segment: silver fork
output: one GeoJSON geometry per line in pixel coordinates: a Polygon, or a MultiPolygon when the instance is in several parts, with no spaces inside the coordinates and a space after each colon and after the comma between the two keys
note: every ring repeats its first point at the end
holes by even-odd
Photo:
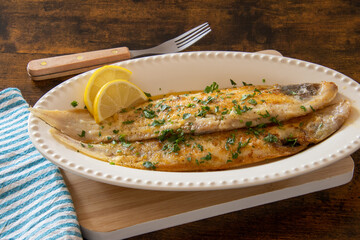
{"type": "Polygon", "coordinates": [[[211,29],[208,23],[207,22],[205,23],[200,25],[194,28],[175,38],[169,40],[155,47],[142,50],[131,50],[130,53],[131,57],[136,57],[146,55],[169,53],[171,53],[178,52],[183,50],[190,46],[199,40],[211,31],[211,29]]]}
{"type": "Polygon", "coordinates": [[[207,22],[196,27],[173,39],[167,41],[155,47],[142,50],[130,50],[126,47],[123,47],[101,50],[81,53],[66,55],[34,60],[30,61],[27,66],[27,71],[32,80],[42,80],[64,76],[75,74],[99,67],[103,65],[112,63],[123,60],[140,56],[157,54],[172,53],[182,51],[196,42],[209,33],[212,30],[207,22]]]}

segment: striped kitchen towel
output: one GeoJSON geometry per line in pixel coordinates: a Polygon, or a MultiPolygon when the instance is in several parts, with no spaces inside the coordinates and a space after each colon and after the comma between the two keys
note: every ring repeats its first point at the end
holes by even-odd
{"type": "Polygon", "coordinates": [[[14,88],[9,88],[0,92],[0,239],[82,239],[80,229],[72,201],[59,169],[53,164],[42,156],[35,148],[30,140],[27,127],[28,127],[29,106],[23,98],[20,91],[14,88]]]}

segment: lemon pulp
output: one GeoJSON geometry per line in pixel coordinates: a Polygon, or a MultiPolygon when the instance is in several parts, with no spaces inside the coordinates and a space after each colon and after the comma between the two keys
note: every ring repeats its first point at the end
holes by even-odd
{"type": "Polygon", "coordinates": [[[93,115],[96,122],[99,123],[105,119],[113,115],[122,109],[142,103],[148,99],[142,90],[134,84],[126,80],[114,80],[107,83],[101,87],[96,96],[94,100],[94,108],[93,115]]]}
{"type": "Polygon", "coordinates": [[[84,97],[84,101],[85,105],[90,113],[94,115],[94,101],[96,96],[102,87],[107,83],[114,80],[118,79],[129,80],[130,76],[131,76],[132,72],[127,69],[117,66],[112,65],[109,65],[102,67],[95,71],[91,76],[89,80],[85,89],[84,97]]]}

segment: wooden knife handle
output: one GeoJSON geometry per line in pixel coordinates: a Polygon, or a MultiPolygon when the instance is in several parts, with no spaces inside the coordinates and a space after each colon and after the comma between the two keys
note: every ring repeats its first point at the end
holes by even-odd
{"type": "Polygon", "coordinates": [[[47,79],[74,74],[86,71],[95,68],[99,67],[106,64],[112,63],[130,58],[130,50],[126,47],[115,48],[95,51],[74,54],[66,55],[34,60],[30,61],[27,66],[27,71],[30,77],[34,80],[42,80],[47,79]]]}

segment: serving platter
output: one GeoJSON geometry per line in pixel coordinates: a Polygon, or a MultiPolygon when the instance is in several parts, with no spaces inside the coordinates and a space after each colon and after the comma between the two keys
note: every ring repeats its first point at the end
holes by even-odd
{"type": "MultiPolygon", "coordinates": [[[[150,190],[185,191],[213,190],[246,187],[278,181],[307,173],[328,165],[348,156],[360,147],[360,120],[359,116],[360,102],[360,87],[358,83],[350,78],[336,71],[320,65],[295,59],[258,53],[211,51],[204,52],[191,52],[161,55],[125,61],[113,64],[127,68],[133,72],[130,80],[146,92],[156,95],[178,92],[197,90],[202,90],[213,82],[217,82],[221,88],[232,87],[230,78],[240,86],[244,82],[254,84],[283,85],[310,82],[332,81],[338,85],[340,97],[350,100],[352,107],[351,115],[342,127],[334,134],[324,141],[304,151],[289,157],[252,166],[229,170],[205,172],[167,172],[133,169],[114,165],[91,158],[66,147],[55,140],[49,132],[50,127],[42,121],[31,114],[29,118],[29,132],[31,140],[42,155],[60,167],[75,174],[98,181],[120,186],[150,190]]],[[[79,107],[84,107],[83,94],[88,79],[95,70],[93,70],[74,77],[60,84],[48,92],[35,104],[35,108],[66,110],[72,108],[70,103],[74,100],[79,103],[79,107]]]]}

